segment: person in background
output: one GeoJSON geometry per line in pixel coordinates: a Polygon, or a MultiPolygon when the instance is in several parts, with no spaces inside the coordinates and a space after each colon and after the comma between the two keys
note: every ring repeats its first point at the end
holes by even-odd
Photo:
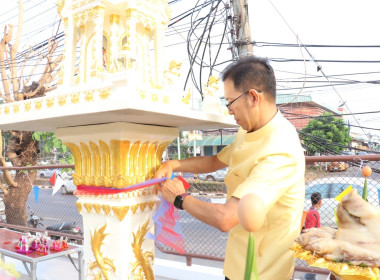
{"type": "Polygon", "coordinates": [[[311,195],[311,201],[312,205],[308,212],[307,216],[306,216],[304,228],[305,229],[316,227],[320,227],[320,216],[318,211],[322,205],[322,198],[320,192],[316,192],[311,195]]]}
{"type": "MultiPolygon", "coordinates": [[[[306,215],[304,229],[307,229],[316,227],[320,227],[320,216],[318,211],[322,205],[322,198],[320,193],[318,192],[313,192],[310,198],[312,205],[308,212],[307,217],[306,215]]],[[[317,275],[313,273],[307,273],[301,277],[304,280],[315,280],[317,279],[317,275]]]]}
{"type": "Polygon", "coordinates": [[[304,183],[305,159],[298,135],[294,127],[281,113],[276,106],[276,81],[273,69],[269,64],[267,59],[254,56],[245,56],[229,65],[222,74],[227,109],[240,127],[234,142],[226,147],[216,155],[196,157],[180,160],[171,160],[163,162],[154,178],[171,177],[173,172],[207,173],[228,167],[228,171],[225,177],[225,183],[227,187],[227,201],[223,204],[213,203],[200,200],[187,194],[181,181],[176,178],[166,181],[157,188],[166,200],[177,208],[184,210],[199,220],[229,234],[225,255],[224,270],[225,279],[234,280],[242,280],[244,275],[249,233],[239,224],[238,209],[239,200],[247,194],[252,193],[262,200],[264,206],[258,218],[252,217],[253,223],[264,220],[264,224],[254,235],[259,280],[289,280],[293,274],[295,259],[290,249],[299,233],[300,222],[303,210],[305,190],[304,183]]]}

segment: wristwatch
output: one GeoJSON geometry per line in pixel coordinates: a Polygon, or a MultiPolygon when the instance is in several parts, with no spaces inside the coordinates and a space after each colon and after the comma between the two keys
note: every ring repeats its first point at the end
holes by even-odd
{"type": "Polygon", "coordinates": [[[175,197],[174,204],[174,206],[178,209],[183,210],[182,203],[183,205],[183,201],[186,196],[189,196],[189,194],[185,193],[178,195],[175,197]]]}

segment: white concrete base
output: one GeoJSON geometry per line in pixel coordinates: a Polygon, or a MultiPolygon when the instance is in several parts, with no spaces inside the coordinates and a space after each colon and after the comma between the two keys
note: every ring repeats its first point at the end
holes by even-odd
{"type": "Polygon", "coordinates": [[[224,280],[223,269],[219,268],[209,267],[198,265],[187,266],[186,263],[160,259],[155,259],[154,264],[155,262],[154,269],[156,279],[161,279],[158,277],[164,277],[164,279],[181,280],[195,280],[193,279],[202,280],[224,280]]]}
{"type": "MultiPolygon", "coordinates": [[[[156,280],[211,280],[224,280],[223,270],[220,268],[209,267],[198,265],[187,266],[185,263],[161,259],[155,259],[154,271],[156,280]]],[[[37,268],[37,280],[74,280],[79,279],[78,273],[70,262],[68,258],[64,257],[61,257],[56,259],[38,263],[37,268]]],[[[6,263],[14,263],[16,270],[23,274],[22,280],[27,279],[26,275],[27,273],[21,261],[16,260],[11,258],[5,257],[6,263]]]]}

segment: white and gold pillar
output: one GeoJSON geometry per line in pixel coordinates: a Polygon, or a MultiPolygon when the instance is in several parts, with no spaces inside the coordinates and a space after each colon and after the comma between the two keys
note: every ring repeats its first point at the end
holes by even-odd
{"type": "Polygon", "coordinates": [[[101,6],[96,6],[98,7],[94,8],[95,12],[93,20],[94,26],[95,35],[94,42],[94,49],[95,53],[94,57],[91,58],[95,60],[96,68],[96,77],[100,78],[100,73],[104,72],[103,65],[103,42],[104,20],[104,14],[105,12],[103,7],[101,6]]]}
{"type": "Polygon", "coordinates": [[[70,149],[74,156],[75,166],[74,183],[79,187],[75,194],[79,197],[77,203],[78,211],[82,214],[84,226],[84,239],[86,270],[86,279],[154,279],[153,269],[154,249],[154,241],[145,239],[147,231],[153,232],[154,224],[152,220],[152,214],[155,209],[158,200],[153,186],[129,192],[124,192],[112,194],[102,193],[102,190],[118,189],[151,179],[160,165],[163,152],[166,148],[178,134],[178,128],[173,128],[125,123],[106,124],[57,129],[56,134],[70,149]],[[87,191],[80,190],[81,185],[87,191]]]}
{"type": "Polygon", "coordinates": [[[120,53],[121,42],[122,38],[120,38],[120,16],[117,14],[113,14],[111,15],[110,16],[110,45],[109,60],[110,60],[108,64],[110,68],[108,72],[116,72],[116,67],[115,63],[117,63],[118,54],[120,53]]]}

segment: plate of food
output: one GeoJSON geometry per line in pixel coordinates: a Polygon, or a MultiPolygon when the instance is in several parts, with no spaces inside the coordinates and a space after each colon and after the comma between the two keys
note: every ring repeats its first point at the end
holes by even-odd
{"type": "Polygon", "coordinates": [[[329,269],[333,274],[341,279],[348,280],[365,280],[380,279],[380,209],[367,202],[365,198],[359,195],[356,189],[352,188],[350,192],[342,198],[336,209],[337,229],[327,227],[313,228],[306,230],[296,239],[297,245],[291,248],[295,253],[296,257],[304,260],[311,266],[329,269]]]}

